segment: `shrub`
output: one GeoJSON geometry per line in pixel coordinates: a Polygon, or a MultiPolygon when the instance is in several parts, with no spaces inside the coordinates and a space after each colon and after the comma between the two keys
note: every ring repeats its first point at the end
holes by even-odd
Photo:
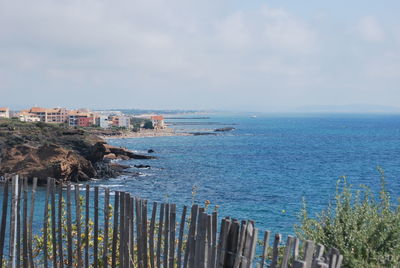
{"type": "Polygon", "coordinates": [[[344,257],[344,263],[345,267],[397,267],[400,262],[400,208],[398,204],[393,204],[385,185],[384,171],[378,168],[381,175],[381,186],[379,194],[376,198],[369,188],[363,186],[362,190],[354,191],[351,186],[347,181],[345,177],[338,181],[336,192],[335,202],[331,204],[314,218],[309,217],[305,205],[300,215],[301,225],[296,227],[296,233],[300,238],[313,240],[328,247],[334,247],[338,249],[344,257]]]}

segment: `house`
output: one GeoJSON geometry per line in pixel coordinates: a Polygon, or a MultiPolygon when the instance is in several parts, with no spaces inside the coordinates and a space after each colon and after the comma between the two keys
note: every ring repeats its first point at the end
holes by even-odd
{"type": "Polygon", "coordinates": [[[160,115],[155,115],[157,116],[151,116],[151,118],[152,124],[154,129],[165,129],[166,127],[164,120],[164,117],[160,115]]]}
{"type": "Polygon", "coordinates": [[[39,122],[41,121],[39,116],[38,115],[29,113],[22,112],[17,115],[20,121],[25,122],[39,122]]]}
{"type": "Polygon", "coordinates": [[[0,108],[0,118],[9,118],[10,116],[9,108],[0,108]]]}
{"type": "Polygon", "coordinates": [[[47,116],[46,123],[66,123],[68,119],[68,112],[66,108],[49,108],[51,109],[46,109],[47,116]]]}
{"type": "Polygon", "coordinates": [[[130,117],[126,116],[119,116],[118,125],[120,127],[129,129],[131,126],[130,121],[130,117]]]}
{"type": "Polygon", "coordinates": [[[85,109],[80,109],[82,110],[73,110],[69,111],[68,116],[68,122],[69,126],[89,127],[95,124],[96,122],[95,114],[85,109]]]}
{"type": "Polygon", "coordinates": [[[110,121],[108,116],[102,115],[98,117],[98,125],[102,128],[109,128],[110,126],[111,121],[110,121]]]}
{"type": "Polygon", "coordinates": [[[40,119],[41,122],[50,123],[56,123],[60,124],[63,123],[67,123],[68,119],[68,112],[66,108],[53,108],[47,109],[49,108],[35,107],[29,108],[31,109],[21,111],[21,113],[25,113],[37,115],[40,119]]]}

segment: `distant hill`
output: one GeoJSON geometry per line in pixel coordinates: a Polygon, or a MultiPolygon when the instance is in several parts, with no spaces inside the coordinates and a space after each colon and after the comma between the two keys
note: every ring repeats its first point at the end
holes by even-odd
{"type": "Polygon", "coordinates": [[[389,106],[379,105],[357,104],[350,105],[320,105],[306,106],[300,107],[294,110],[294,112],[311,113],[386,113],[395,114],[400,113],[400,107],[389,106]]]}

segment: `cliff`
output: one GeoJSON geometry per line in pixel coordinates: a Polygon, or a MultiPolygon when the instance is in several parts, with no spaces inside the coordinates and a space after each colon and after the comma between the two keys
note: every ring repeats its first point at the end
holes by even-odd
{"type": "Polygon", "coordinates": [[[127,150],[120,148],[107,145],[105,141],[88,131],[55,125],[40,123],[25,123],[12,120],[0,120],[0,176],[4,176],[15,174],[29,178],[37,177],[39,182],[43,182],[49,177],[55,178],[62,181],[85,181],[93,178],[97,178],[107,176],[115,176],[121,170],[121,166],[116,165],[104,160],[106,156],[112,154],[117,158],[127,159],[131,158],[148,159],[153,157],[149,156],[137,155],[127,150]]]}

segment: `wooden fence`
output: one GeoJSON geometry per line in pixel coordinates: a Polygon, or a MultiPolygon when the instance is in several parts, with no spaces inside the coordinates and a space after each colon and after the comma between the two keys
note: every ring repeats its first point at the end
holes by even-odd
{"type": "Polygon", "coordinates": [[[2,207],[0,234],[0,263],[5,267],[125,267],[151,268],[198,267],[226,267],[245,268],[249,267],[336,268],[341,267],[342,257],[336,249],[325,250],[324,246],[310,241],[302,241],[292,236],[288,236],[285,246],[281,243],[282,236],[278,233],[271,239],[271,232],[266,231],[259,240],[259,232],[253,221],[240,221],[226,217],[222,219],[219,226],[217,211],[209,213],[204,208],[194,204],[190,209],[186,206],[178,212],[175,204],[153,202],[151,206],[148,201],[133,196],[128,193],[120,191],[111,194],[108,188],[73,185],[58,185],[54,179],[48,179],[44,204],[35,206],[36,178],[32,182],[32,187],[28,187],[27,179],[20,179],[16,176],[10,181],[5,182],[2,207]],[[37,218],[38,211],[43,212],[43,217],[37,218]],[[33,225],[41,227],[33,230],[33,225]]]}

